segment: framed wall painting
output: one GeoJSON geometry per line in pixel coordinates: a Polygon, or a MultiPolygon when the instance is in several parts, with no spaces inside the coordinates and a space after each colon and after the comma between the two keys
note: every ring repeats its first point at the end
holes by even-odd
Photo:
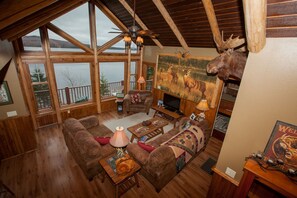
{"type": "Polygon", "coordinates": [[[0,87],[0,106],[2,105],[6,105],[14,103],[13,102],[10,92],[7,82],[8,81],[3,81],[2,85],[0,87]]]}
{"type": "Polygon", "coordinates": [[[264,151],[264,153],[265,157],[273,159],[280,159],[284,162],[286,166],[293,167],[297,170],[297,126],[287,123],[280,121],[276,121],[276,123],[273,130],[269,140],[264,151]]]}
{"type": "Polygon", "coordinates": [[[219,92],[219,88],[222,87],[222,81],[215,76],[206,74],[206,67],[211,58],[202,57],[198,57],[182,58],[175,55],[162,54],[158,55],[156,72],[155,79],[155,88],[159,89],[177,96],[184,99],[192,101],[198,103],[203,96],[209,103],[211,108],[214,108],[216,105],[216,101],[219,92]]]}

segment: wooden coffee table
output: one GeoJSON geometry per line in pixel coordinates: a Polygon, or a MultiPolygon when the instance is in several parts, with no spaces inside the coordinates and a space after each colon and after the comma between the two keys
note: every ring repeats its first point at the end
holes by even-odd
{"type": "Polygon", "coordinates": [[[134,161],[135,162],[135,166],[134,167],[129,173],[123,174],[120,175],[115,172],[110,164],[108,163],[112,157],[113,157],[117,154],[113,154],[111,155],[101,159],[99,162],[100,164],[103,168],[104,169],[103,174],[102,183],[104,182],[106,174],[108,176],[112,183],[115,187],[115,197],[117,198],[121,195],[123,194],[136,185],[139,187],[139,183],[137,173],[141,168],[139,164],[138,163],[134,161]],[[133,179],[134,176],[134,181],[133,179]]]}
{"type": "Polygon", "coordinates": [[[130,142],[132,143],[135,138],[139,139],[137,140],[139,141],[143,136],[147,136],[147,139],[145,140],[148,140],[160,134],[164,134],[164,132],[163,127],[169,124],[169,122],[161,118],[157,117],[153,118],[148,120],[151,121],[152,124],[148,126],[143,126],[142,123],[137,124],[133,126],[127,128],[128,131],[132,133],[132,138],[131,136],[130,142]]]}

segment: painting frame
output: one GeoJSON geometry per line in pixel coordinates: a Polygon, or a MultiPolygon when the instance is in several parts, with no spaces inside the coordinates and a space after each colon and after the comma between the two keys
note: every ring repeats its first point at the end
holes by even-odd
{"type": "Polygon", "coordinates": [[[13,104],[13,102],[9,88],[7,81],[3,81],[3,82],[0,87],[0,106],[4,105],[13,104]]]}
{"type": "Polygon", "coordinates": [[[211,108],[215,108],[217,105],[217,98],[219,97],[219,93],[224,83],[216,75],[208,74],[206,71],[206,65],[214,58],[208,57],[197,57],[193,56],[185,58],[179,56],[175,54],[159,54],[157,57],[156,66],[156,70],[154,84],[154,88],[164,91],[168,93],[176,96],[180,98],[198,103],[204,97],[209,103],[211,108]],[[191,71],[187,75],[192,78],[197,82],[197,85],[192,88],[187,87],[186,82],[184,77],[188,71],[191,71]],[[166,71],[167,73],[173,72],[171,78],[166,79],[166,71]]]}
{"type": "Polygon", "coordinates": [[[297,126],[292,124],[287,123],[279,120],[277,120],[274,127],[269,139],[267,143],[264,151],[264,155],[266,158],[275,160],[276,159],[280,159],[284,162],[287,167],[292,167],[296,169],[297,169],[297,157],[296,153],[292,152],[291,144],[292,142],[293,145],[292,141],[296,142],[294,144],[296,144],[297,140],[297,126]]]}

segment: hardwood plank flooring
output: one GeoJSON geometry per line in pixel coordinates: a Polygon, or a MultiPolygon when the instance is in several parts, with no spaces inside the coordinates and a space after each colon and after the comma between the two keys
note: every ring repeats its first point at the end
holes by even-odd
{"type": "MultiPolygon", "coordinates": [[[[92,181],[88,181],[69,152],[65,143],[61,127],[57,125],[52,125],[38,130],[36,134],[38,145],[38,149],[12,158],[1,161],[0,168],[0,179],[15,193],[16,197],[80,197],[103,197],[114,197],[114,187],[107,178],[103,184],[101,181],[101,174],[92,181]]],[[[211,181],[212,176],[202,170],[200,166],[210,157],[217,160],[222,145],[221,141],[211,137],[205,151],[193,160],[173,179],[158,193],[155,190],[151,184],[143,177],[139,175],[140,188],[134,187],[124,194],[122,197],[142,197],[146,198],[171,197],[206,197],[211,181]]],[[[103,113],[98,116],[101,123],[113,119],[119,119],[126,115],[119,115],[115,112],[103,113]]]]}

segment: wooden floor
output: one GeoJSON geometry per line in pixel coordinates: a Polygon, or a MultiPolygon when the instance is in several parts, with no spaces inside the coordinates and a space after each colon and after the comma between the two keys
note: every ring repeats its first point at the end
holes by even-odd
{"type": "MultiPolygon", "coordinates": [[[[2,161],[0,167],[0,179],[19,197],[77,197],[81,198],[86,197],[113,197],[115,189],[107,178],[102,184],[99,176],[90,182],[86,179],[83,173],[70,154],[65,144],[61,127],[55,125],[39,129],[36,135],[38,142],[38,149],[16,157],[8,159],[2,161]]],[[[217,160],[221,148],[222,142],[212,137],[209,142],[205,151],[198,156],[190,163],[171,181],[157,194],[153,187],[144,177],[140,176],[140,188],[134,187],[124,194],[122,197],[147,197],[151,198],[158,197],[200,197],[198,198],[206,197],[212,176],[205,172],[199,167],[210,157],[217,160]]],[[[103,123],[108,120],[121,118],[125,115],[119,115],[115,112],[112,112],[99,115],[100,122],[103,123]]]]}

